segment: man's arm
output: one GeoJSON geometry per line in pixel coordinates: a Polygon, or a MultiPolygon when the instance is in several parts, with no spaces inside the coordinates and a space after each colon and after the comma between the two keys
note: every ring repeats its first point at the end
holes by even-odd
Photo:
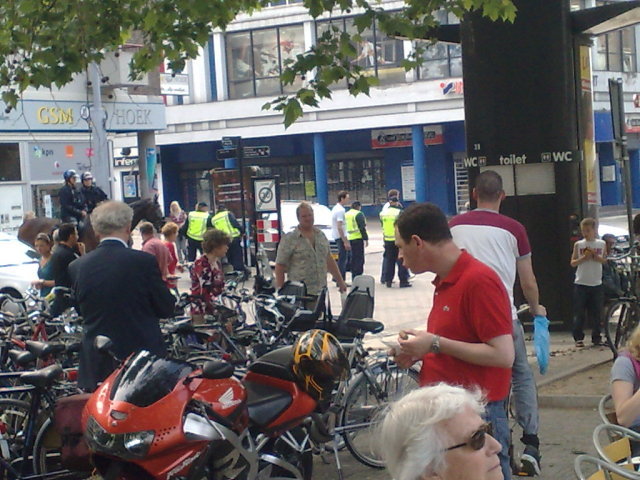
{"type": "Polygon", "coordinates": [[[285,279],[285,273],[287,269],[286,265],[276,263],[275,268],[275,273],[276,289],[279,290],[284,285],[285,279]]]}
{"type": "MultiPolygon", "coordinates": [[[[446,354],[472,364],[483,366],[506,368],[511,368],[514,360],[513,336],[509,335],[500,335],[489,340],[484,343],[470,343],[440,337],[440,353],[446,354]]],[[[401,347],[401,353],[414,358],[420,358],[429,352],[435,335],[425,331],[405,330],[400,332],[399,342],[401,347]],[[408,339],[402,339],[403,334],[409,335],[408,339]]]]}
{"type": "Polygon", "coordinates": [[[368,245],[368,233],[366,229],[366,220],[364,215],[361,211],[356,217],[356,222],[358,227],[366,246],[368,245]]]}
{"type": "Polygon", "coordinates": [[[535,275],[532,266],[531,256],[526,256],[528,257],[518,259],[516,265],[521,287],[524,295],[529,305],[529,308],[532,315],[537,315],[546,316],[546,311],[545,307],[539,304],[539,291],[535,275]]]}
{"type": "Polygon", "coordinates": [[[341,239],[346,250],[350,250],[351,248],[350,243],[347,238],[345,233],[344,226],[344,221],[340,220],[337,220],[336,224],[340,239],[341,239]]]}
{"type": "Polygon", "coordinates": [[[161,273],[156,258],[151,255],[139,255],[145,258],[140,262],[145,264],[142,266],[147,273],[146,275],[150,302],[154,313],[160,318],[167,318],[173,315],[175,308],[175,299],[161,277],[161,273]]]}
{"type": "Polygon", "coordinates": [[[346,284],[341,274],[337,265],[330,252],[328,252],[327,259],[326,263],[328,272],[332,275],[333,279],[337,282],[338,286],[340,292],[346,292],[347,288],[346,284]]]}
{"type": "MultiPolygon", "coordinates": [[[[591,257],[586,253],[580,257],[579,253],[579,249],[577,241],[574,245],[574,249],[573,249],[571,261],[570,263],[572,267],[576,267],[580,264],[589,259],[591,257]]],[[[590,252],[590,250],[585,250],[585,252],[590,252]]]]}

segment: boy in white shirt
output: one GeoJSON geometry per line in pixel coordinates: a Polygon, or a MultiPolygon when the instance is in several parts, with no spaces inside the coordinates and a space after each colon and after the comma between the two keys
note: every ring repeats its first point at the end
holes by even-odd
{"type": "Polygon", "coordinates": [[[606,243],[602,240],[596,238],[596,221],[592,218],[584,218],[580,224],[582,234],[584,238],[575,242],[571,260],[571,267],[577,267],[574,283],[574,319],[572,332],[576,347],[584,347],[584,333],[583,328],[586,312],[592,324],[592,341],[594,345],[602,345],[601,327],[604,299],[604,295],[602,283],[602,265],[606,262],[605,249],[606,243]]]}

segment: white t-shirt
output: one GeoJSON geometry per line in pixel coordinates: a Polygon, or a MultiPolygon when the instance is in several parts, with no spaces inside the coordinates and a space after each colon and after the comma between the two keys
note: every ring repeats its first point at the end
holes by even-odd
{"type": "MultiPolygon", "coordinates": [[[[574,283],[578,285],[589,286],[597,286],[602,284],[602,264],[596,260],[590,259],[578,265],[576,271],[575,279],[574,283]]],[[[598,239],[588,242],[585,238],[576,242],[578,250],[578,257],[582,256],[586,248],[589,248],[595,252],[599,256],[604,256],[605,248],[605,241],[598,239]]]]}
{"type": "Polygon", "coordinates": [[[342,231],[344,236],[346,237],[345,216],[345,209],[340,203],[336,203],[332,210],[332,230],[333,238],[337,240],[341,238],[340,234],[337,227],[338,226],[338,222],[342,222],[342,231]]]}

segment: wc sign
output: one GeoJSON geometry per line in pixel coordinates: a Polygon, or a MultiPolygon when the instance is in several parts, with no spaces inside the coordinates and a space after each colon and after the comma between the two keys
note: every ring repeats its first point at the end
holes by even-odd
{"type": "Polygon", "coordinates": [[[573,151],[557,151],[555,152],[545,152],[541,153],[541,163],[564,163],[573,161],[573,151]]]}

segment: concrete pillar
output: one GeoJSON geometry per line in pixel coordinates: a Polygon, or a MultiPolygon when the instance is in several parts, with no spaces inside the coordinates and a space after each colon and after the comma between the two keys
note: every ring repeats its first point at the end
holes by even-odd
{"type": "Polygon", "coordinates": [[[328,206],[328,189],[327,168],[326,153],[323,133],[314,133],[313,139],[316,183],[316,195],[318,203],[328,206]]]}
{"type": "Polygon", "coordinates": [[[416,202],[426,202],[428,198],[427,171],[426,166],[426,152],[424,142],[424,133],[422,125],[413,125],[412,129],[413,159],[415,182],[416,202]]]}

